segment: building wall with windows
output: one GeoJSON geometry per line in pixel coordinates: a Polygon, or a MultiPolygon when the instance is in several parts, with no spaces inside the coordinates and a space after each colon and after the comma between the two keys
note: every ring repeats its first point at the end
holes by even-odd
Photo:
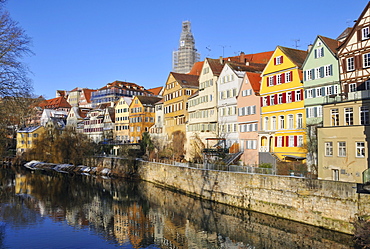
{"type": "Polygon", "coordinates": [[[17,154],[21,154],[34,147],[35,142],[45,130],[46,129],[42,126],[36,126],[32,127],[28,127],[20,129],[17,133],[17,145],[16,150],[17,148],[17,154]]]}
{"type": "Polygon", "coordinates": [[[354,182],[362,182],[362,172],[368,168],[368,143],[370,132],[370,120],[369,116],[370,104],[370,100],[365,101],[347,102],[325,105],[323,110],[324,112],[324,122],[323,127],[318,129],[318,157],[319,161],[318,176],[320,179],[341,181],[354,182]]]}
{"type": "Polygon", "coordinates": [[[261,77],[259,73],[255,73],[247,72],[244,77],[237,99],[237,105],[239,133],[240,148],[243,154],[240,158],[245,165],[257,165],[259,161],[258,154],[258,131],[260,128],[260,97],[256,94],[259,94],[260,84],[261,77]]]}
{"type": "Polygon", "coordinates": [[[301,67],[307,55],[306,51],[299,50],[288,48],[278,46],[266,67],[262,75],[260,94],[261,98],[261,116],[262,128],[259,134],[260,146],[259,148],[260,152],[272,152],[281,160],[291,160],[302,159],[306,157],[306,150],[304,149],[305,139],[305,119],[304,98],[301,67]]]}
{"type": "Polygon", "coordinates": [[[129,120],[129,107],[132,101],[132,98],[128,97],[121,97],[115,106],[115,123],[114,136],[117,141],[120,141],[125,143],[130,141],[129,120]]]}
{"type": "Polygon", "coordinates": [[[195,93],[198,89],[198,80],[199,76],[175,73],[171,72],[169,76],[165,85],[165,89],[163,94],[164,104],[163,102],[164,120],[164,126],[166,137],[170,140],[174,131],[180,131],[186,134],[186,123],[188,119],[187,102],[188,98],[195,93]]]}

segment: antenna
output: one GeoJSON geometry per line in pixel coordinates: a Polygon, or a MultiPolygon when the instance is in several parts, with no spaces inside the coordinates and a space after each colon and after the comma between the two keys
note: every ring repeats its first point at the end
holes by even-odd
{"type": "Polygon", "coordinates": [[[206,48],[208,51],[207,57],[210,56],[211,49],[209,44],[207,47],[206,45],[206,48]]]}
{"type": "Polygon", "coordinates": [[[292,40],[295,41],[295,47],[296,49],[300,46],[298,44],[300,41],[300,39],[296,39],[292,40]]]}
{"type": "Polygon", "coordinates": [[[222,53],[222,57],[224,57],[224,51],[225,47],[230,47],[232,46],[222,45],[218,45],[222,47],[223,52],[222,53]]]}

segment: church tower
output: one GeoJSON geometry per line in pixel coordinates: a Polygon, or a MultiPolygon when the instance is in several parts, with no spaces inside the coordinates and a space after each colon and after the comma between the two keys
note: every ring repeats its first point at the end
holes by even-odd
{"type": "Polygon", "coordinates": [[[173,72],[180,73],[187,73],[191,70],[194,63],[199,61],[200,55],[195,48],[195,41],[193,35],[191,31],[191,25],[190,21],[183,21],[182,24],[182,31],[180,37],[179,45],[179,49],[173,52],[173,63],[172,61],[173,72]]]}

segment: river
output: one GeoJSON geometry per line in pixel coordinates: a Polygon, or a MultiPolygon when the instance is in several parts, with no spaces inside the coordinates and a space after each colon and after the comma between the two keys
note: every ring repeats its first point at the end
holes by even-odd
{"type": "Polygon", "coordinates": [[[31,171],[21,168],[0,170],[0,248],[257,248],[321,248],[353,248],[352,236],[262,214],[192,198],[182,194],[157,187],[150,183],[117,179],[107,179],[91,176],[40,171],[31,171]]]}

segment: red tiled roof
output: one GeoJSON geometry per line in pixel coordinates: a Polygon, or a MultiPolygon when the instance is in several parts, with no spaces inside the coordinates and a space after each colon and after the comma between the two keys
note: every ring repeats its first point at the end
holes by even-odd
{"type": "Polygon", "coordinates": [[[308,52],[303,50],[298,50],[296,49],[279,46],[278,46],[287,57],[300,68],[303,64],[307,56],[308,52]]]}
{"type": "Polygon", "coordinates": [[[164,88],[162,87],[155,87],[157,88],[146,89],[150,92],[154,94],[152,95],[159,95],[160,94],[162,89],[164,88]]]}
{"type": "Polygon", "coordinates": [[[246,74],[253,90],[256,94],[258,94],[260,90],[261,78],[261,74],[257,73],[250,72],[246,72],[246,74]]]}
{"type": "Polygon", "coordinates": [[[84,94],[85,99],[87,103],[91,103],[91,93],[97,91],[97,90],[90,89],[86,88],[82,89],[82,90],[84,94]]]}
{"type": "Polygon", "coordinates": [[[204,62],[205,61],[200,61],[202,62],[198,62],[194,63],[194,64],[191,70],[188,74],[193,75],[197,75],[199,76],[201,72],[204,62]]]}
{"type": "Polygon", "coordinates": [[[340,45],[341,43],[337,40],[336,40],[322,36],[319,35],[319,36],[321,39],[327,46],[332,52],[335,56],[337,53],[337,49],[340,45]]]}
{"type": "Polygon", "coordinates": [[[61,96],[61,97],[51,99],[43,101],[39,104],[40,107],[44,109],[50,109],[67,108],[71,108],[71,106],[64,97],[61,96]]]}

